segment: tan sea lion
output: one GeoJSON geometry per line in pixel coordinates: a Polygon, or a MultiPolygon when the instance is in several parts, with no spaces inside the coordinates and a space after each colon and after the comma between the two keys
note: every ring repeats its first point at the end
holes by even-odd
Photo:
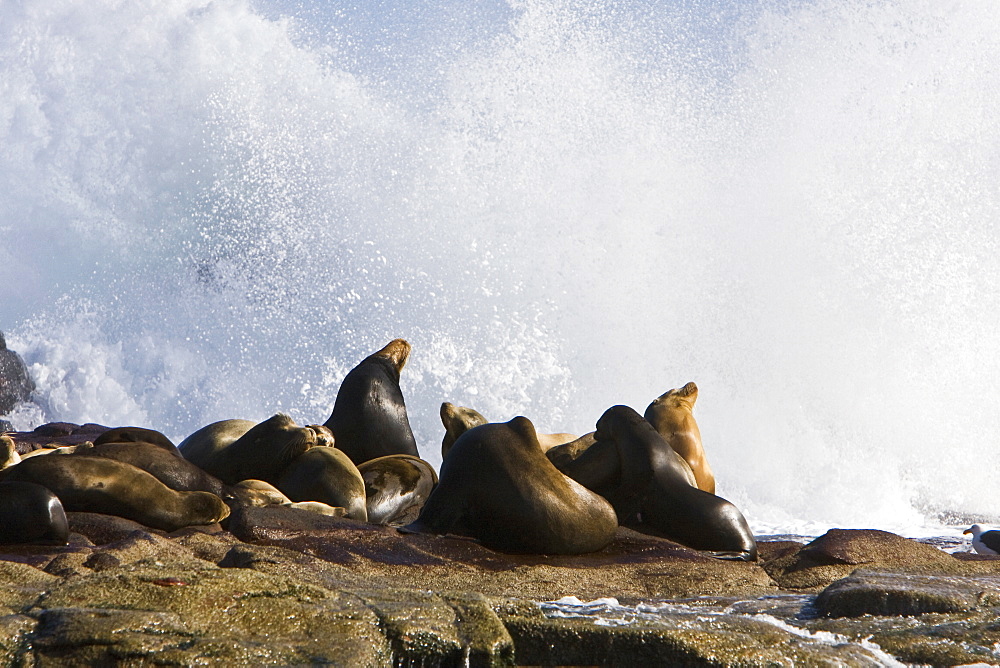
{"type": "Polygon", "coordinates": [[[229,507],[216,495],[202,491],[186,492],[172,490],[150,474],[132,465],[110,459],[73,454],[75,455],[34,457],[0,472],[0,481],[24,481],[43,485],[58,497],[66,511],[91,512],[120,516],[163,531],[173,531],[186,526],[212,524],[220,521],[229,515],[229,507]]]}
{"type": "Polygon", "coordinates": [[[346,517],[361,521],[368,521],[365,482],[358,469],[347,455],[337,448],[323,447],[314,447],[291,461],[282,472],[275,485],[293,502],[320,502],[330,506],[344,508],[346,517]]]}
{"type": "Polygon", "coordinates": [[[42,455],[63,455],[74,454],[82,444],[85,448],[89,447],[93,444],[86,442],[81,444],[55,447],[43,447],[32,450],[22,455],[21,458],[23,460],[42,455]]]}
{"type": "MultiPolygon", "coordinates": [[[[475,427],[490,422],[481,414],[472,408],[457,406],[449,402],[443,402],[440,408],[440,417],[446,431],[442,441],[442,459],[445,457],[457,438],[466,431],[475,427]]],[[[542,451],[571,442],[579,438],[575,435],[567,433],[553,433],[549,434],[536,434],[542,451]]]]}
{"type": "Polygon", "coordinates": [[[618,525],[614,509],[605,499],[560,473],[543,454],[532,424],[527,418],[517,417],[506,423],[490,423],[473,428],[458,438],[442,464],[439,483],[428,499],[418,519],[402,530],[438,534],[454,534],[475,538],[487,547],[510,553],[577,554],[600,550],[612,540],[618,525]]]}
{"type": "Polygon", "coordinates": [[[248,479],[239,482],[230,488],[230,492],[238,499],[241,504],[251,507],[261,507],[271,505],[283,505],[293,502],[275,486],[262,480],[248,479]]]}
{"type": "Polygon", "coordinates": [[[409,455],[388,455],[363,462],[358,468],[364,482],[368,521],[374,524],[393,525],[405,525],[417,518],[431,492],[438,482],[438,477],[433,467],[427,462],[417,457],[409,455]]]}
{"type": "Polygon", "coordinates": [[[8,468],[19,463],[22,459],[17,450],[16,445],[12,438],[3,433],[0,437],[0,470],[8,468]]]}
{"type": "Polygon", "coordinates": [[[408,359],[411,349],[410,344],[402,339],[394,339],[382,349],[366,358],[347,374],[339,389],[331,416],[324,424],[333,432],[337,448],[346,453],[356,465],[377,457],[395,454],[419,455],[408,419],[404,399],[399,386],[400,374],[408,359]]]}
{"type": "Polygon", "coordinates": [[[279,413],[258,424],[254,424],[248,428],[246,420],[228,420],[210,424],[186,438],[179,446],[182,456],[230,486],[242,480],[253,478],[276,484],[283,470],[294,459],[316,445],[317,435],[313,429],[298,426],[288,415],[279,413]]]}
{"type": "Polygon", "coordinates": [[[704,453],[700,432],[692,411],[698,396],[698,388],[694,382],[690,382],[678,389],[671,389],[656,399],[646,408],[644,417],[679,455],[688,463],[694,474],[698,489],[715,494],[715,479],[704,453]]]}
{"type": "Polygon", "coordinates": [[[347,509],[342,507],[332,506],[325,503],[313,501],[303,501],[301,502],[289,502],[281,505],[292,508],[312,512],[331,517],[344,517],[347,513],[347,509]]]}

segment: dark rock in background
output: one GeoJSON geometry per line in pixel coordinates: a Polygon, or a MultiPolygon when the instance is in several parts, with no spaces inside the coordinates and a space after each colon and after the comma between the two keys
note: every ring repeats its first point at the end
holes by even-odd
{"type": "MultiPolygon", "coordinates": [[[[10,413],[17,404],[28,400],[35,387],[28,373],[27,367],[21,357],[15,352],[7,348],[5,339],[2,332],[0,332],[0,416],[10,413]]],[[[0,430],[5,430],[1,425],[0,430]]]]}

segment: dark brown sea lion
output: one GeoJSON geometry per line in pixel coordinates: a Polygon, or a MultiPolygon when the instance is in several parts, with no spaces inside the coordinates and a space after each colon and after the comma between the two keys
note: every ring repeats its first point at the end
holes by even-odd
{"type": "Polygon", "coordinates": [[[228,491],[227,486],[219,479],[211,475],[198,466],[175,453],[176,448],[168,449],[161,444],[145,442],[96,442],[92,445],[84,444],[76,447],[75,451],[71,456],[81,455],[102,457],[133,465],[147,472],[172,489],[179,491],[200,491],[209,492],[225,498],[228,491]]]}
{"type": "Polygon", "coordinates": [[[429,497],[419,518],[403,530],[439,534],[454,534],[476,538],[487,547],[510,553],[577,554],[600,550],[612,540],[618,525],[614,509],[607,501],[559,472],[542,453],[531,421],[523,417],[517,417],[506,423],[488,423],[468,431],[457,440],[442,464],[439,483],[429,497]]]}
{"type": "Polygon", "coordinates": [[[317,434],[313,429],[298,426],[287,414],[278,414],[247,429],[245,420],[230,420],[214,423],[205,427],[186,438],[179,447],[183,457],[230,486],[246,479],[258,479],[275,484],[287,465],[316,444],[317,434]]]}
{"type": "Polygon", "coordinates": [[[0,481],[24,481],[43,485],[54,493],[61,501],[66,511],[93,512],[119,516],[165,531],[173,531],[186,526],[212,524],[226,518],[230,512],[228,506],[216,495],[202,491],[186,492],[172,490],[150,474],[132,465],[105,458],[77,455],[47,456],[30,458],[0,473],[0,481]]]}
{"type": "Polygon", "coordinates": [[[182,457],[176,445],[161,432],[146,428],[130,426],[113,428],[101,434],[93,440],[93,444],[97,446],[107,443],[132,443],[139,442],[153,444],[180,457],[182,457]]]}
{"type": "Polygon", "coordinates": [[[695,549],[711,552],[720,557],[753,560],[757,557],[756,541],[742,513],[731,502],[691,485],[690,468],[645,419],[628,406],[616,406],[607,410],[598,422],[594,445],[561,470],[575,480],[608,499],[615,508],[622,525],[642,532],[664,537],[695,549]],[[647,465],[653,475],[640,470],[647,465]]]}
{"type": "Polygon", "coordinates": [[[332,414],[325,424],[334,434],[336,447],[346,453],[356,465],[377,457],[395,454],[419,455],[407,415],[404,399],[399,386],[400,374],[408,359],[411,349],[410,343],[396,338],[379,351],[367,357],[347,374],[339,389],[332,414]]]}
{"type": "Polygon", "coordinates": [[[689,382],[681,388],[669,390],[651,403],[645,410],[644,417],[664,439],[691,467],[699,489],[714,494],[716,485],[714,476],[704,453],[700,432],[692,411],[698,396],[698,388],[694,382],[689,382]]]}
{"type": "Polygon", "coordinates": [[[241,419],[228,419],[215,422],[205,426],[192,433],[179,444],[178,448],[184,458],[197,464],[201,461],[207,461],[244,435],[258,423],[253,421],[241,419]]]}
{"type": "MultiPolygon", "coordinates": [[[[440,417],[446,431],[442,441],[442,459],[446,456],[451,447],[461,434],[475,427],[490,422],[481,414],[472,408],[457,406],[449,402],[443,402],[440,409],[440,417]]],[[[558,433],[544,434],[538,433],[537,438],[543,451],[577,440],[577,436],[567,433],[558,433]]]]}
{"type": "Polygon", "coordinates": [[[409,455],[389,455],[364,462],[358,467],[365,484],[368,521],[375,524],[394,525],[404,525],[415,520],[438,481],[437,474],[429,463],[417,457],[409,455]]]}
{"type": "Polygon", "coordinates": [[[276,484],[277,488],[293,502],[320,502],[331,506],[344,508],[346,517],[361,521],[367,521],[365,481],[358,469],[346,454],[336,448],[324,447],[314,447],[291,461],[281,474],[276,484]]]}
{"type": "Polygon", "coordinates": [[[49,489],[36,483],[19,481],[5,481],[0,484],[0,543],[9,544],[30,544],[63,545],[67,544],[69,531],[67,518],[61,502],[49,489]]]}

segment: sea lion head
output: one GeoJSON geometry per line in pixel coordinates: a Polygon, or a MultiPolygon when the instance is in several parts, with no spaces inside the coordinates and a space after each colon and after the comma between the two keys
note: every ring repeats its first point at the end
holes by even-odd
{"type": "Polygon", "coordinates": [[[277,459],[290,461],[316,445],[318,441],[317,431],[309,427],[299,427],[289,415],[283,413],[279,413],[250,429],[244,437],[252,441],[263,443],[267,442],[277,445],[279,449],[275,453],[277,459]]]}
{"type": "MultiPolygon", "coordinates": [[[[596,441],[613,441],[621,437],[627,430],[631,430],[640,423],[646,423],[645,419],[629,406],[617,405],[606,410],[597,422],[594,437],[596,441]]],[[[643,429],[653,429],[647,423],[643,429]]]]}
{"type": "Polygon", "coordinates": [[[182,492],[185,496],[186,507],[190,524],[205,525],[218,523],[230,515],[230,507],[218,496],[209,492],[193,491],[191,492],[182,492]]]}
{"type": "Polygon", "coordinates": [[[685,407],[690,410],[694,405],[698,397],[698,386],[693,382],[688,382],[683,387],[669,390],[653,401],[647,410],[657,405],[661,405],[673,407],[685,407]]]}
{"type": "Polygon", "coordinates": [[[396,369],[397,373],[401,372],[408,360],[412,347],[406,340],[399,338],[391,341],[383,348],[369,357],[375,357],[382,358],[390,361],[396,369]]]}
{"type": "Polygon", "coordinates": [[[0,469],[8,468],[17,464],[22,460],[16,448],[16,445],[13,439],[5,434],[0,434],[0,469]]]}
{"type": "Polygon", "coordinates": [[[335,447],[335,438],[332,431],[327,427],[323,425],[307,425],[306,428],[312,430],[315,434],[316,439],[315,446],[335,447]]]}
{"type": "Polygon", "coordinates": [[[456,406],[448,401],[441,404],[440,413],[441,420],[446,430],[442,443],[442,459],[446,456],[454,442],[465,432],[475,427],[488,423],[487,419],[475,410],[467,407],[456,406]]]}

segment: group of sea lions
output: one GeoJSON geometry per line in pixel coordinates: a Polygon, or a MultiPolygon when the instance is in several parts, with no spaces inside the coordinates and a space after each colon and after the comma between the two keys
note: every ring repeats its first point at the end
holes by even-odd
{"type": "Polygon", "coordinates": [[[164,531],[222,521],[238,506],[278,504],[396,527],[402,531],[468,537],[496,550],[519,553],[576,554],[599,550],[609,544],[620,526],[663,537],[724,558],[757,559],[756,541],[738,508],[714,494],[715,484],[692,412],[698,390],[693,382],[653,400],[643,416],[623,405],[610,408],[598,419],[595,431],[578,438],[571,434],[538,434],[530,420],[519,416],[505,423],[491,423],[475,410],[443,403],[440,414],[445,430],[439,479],[432,466],[419,457],[399,383],[412,346],[398,338],[360,362],[342,381],[330,418],[322,425],[300,426],[283,413],[262,421],[226,420],[205,426],[175,445],[160,432],[136,427],[115,428],[82,445],[34,450],[20,458],[9,435],[0,436],[0,542],[67,542],[68,528],[65,511],[99,512],[121,516],[164,531]]]}

